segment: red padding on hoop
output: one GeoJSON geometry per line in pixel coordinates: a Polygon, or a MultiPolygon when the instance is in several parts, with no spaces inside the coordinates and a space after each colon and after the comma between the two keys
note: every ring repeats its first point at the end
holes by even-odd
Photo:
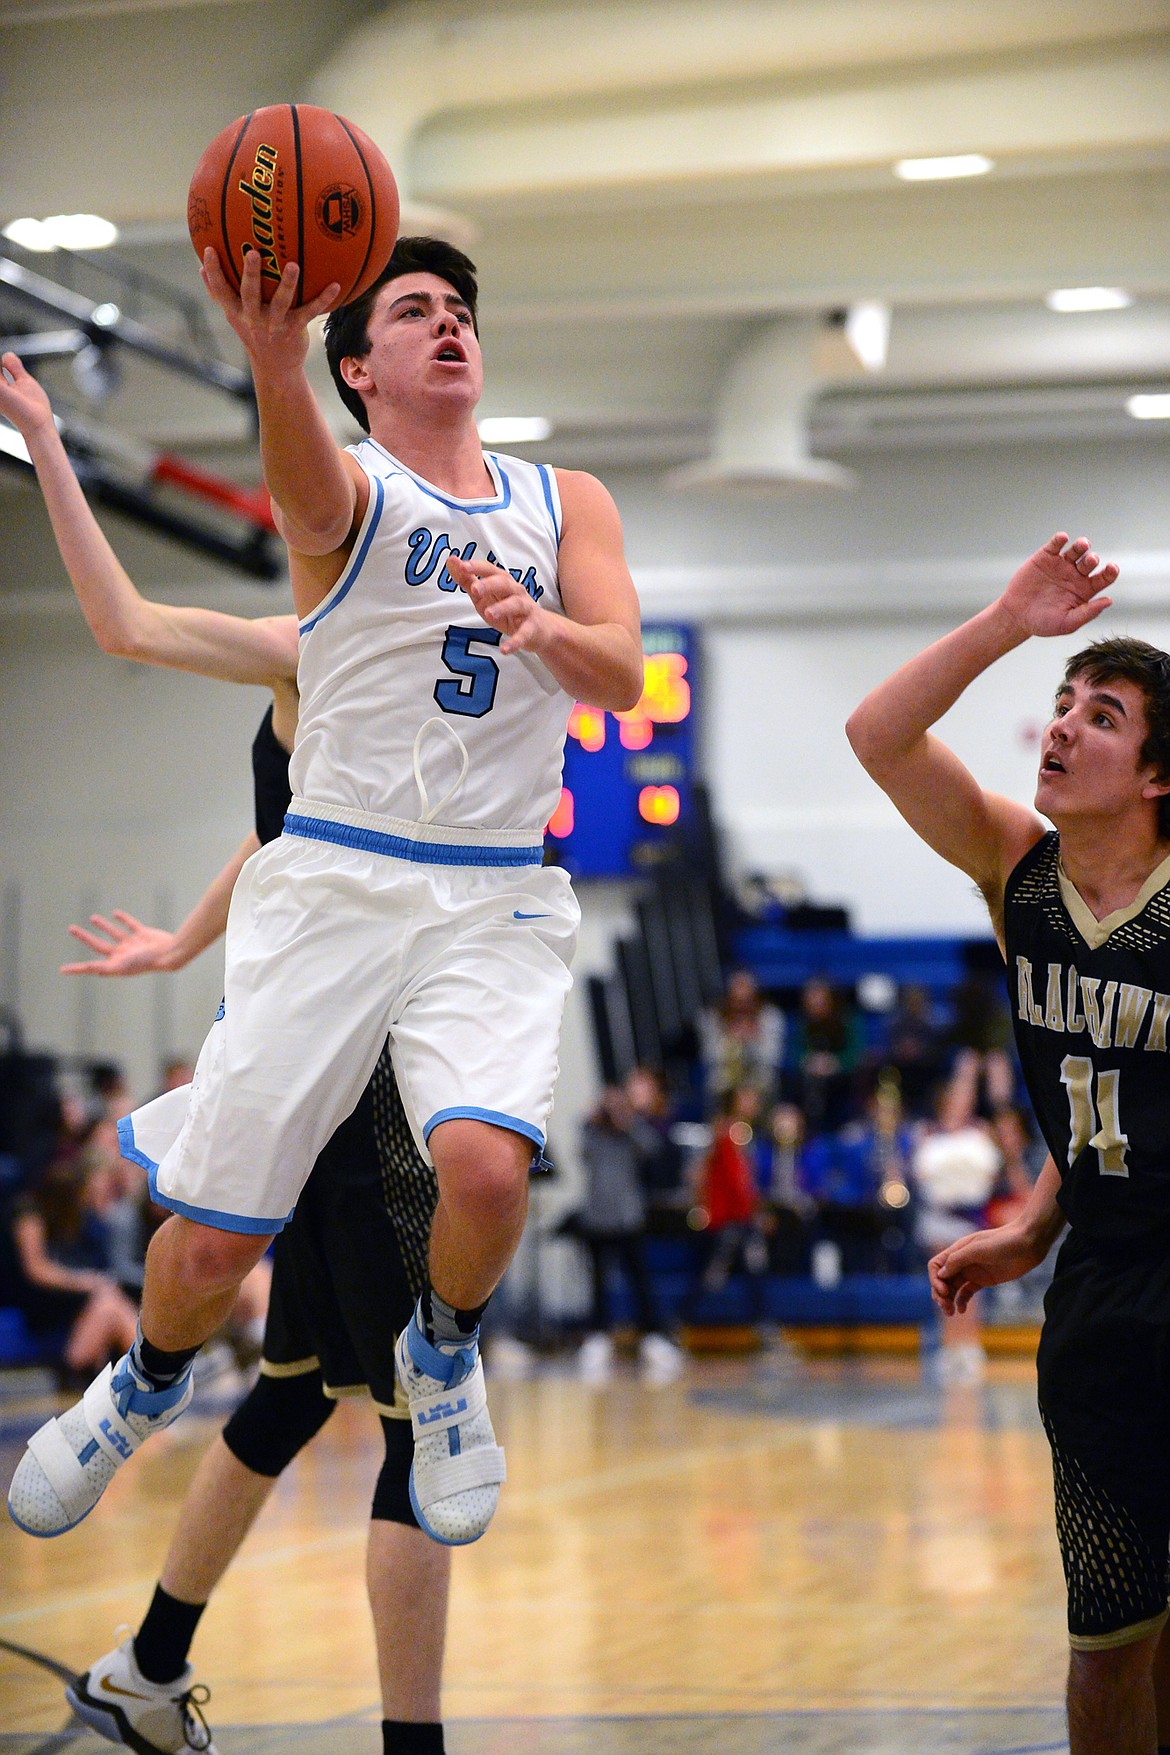
{"type": "Polygon", "coordinates": [[[263,487],[250,489],[198,468],[178,456],[163,453],[155,459],[149,476],[152,481],[177,486],[193,494],[226,507],[257,527],[269,531],[276,531],[268,491],[263,487]]]}

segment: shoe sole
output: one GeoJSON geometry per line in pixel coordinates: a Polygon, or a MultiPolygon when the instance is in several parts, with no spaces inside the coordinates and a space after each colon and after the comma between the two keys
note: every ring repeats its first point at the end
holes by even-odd
{"type": "Polygon", "coordinates": [[[38,1539],[52,1539],[75,1528],[88,1517],[99,1501],[95,1501],[95,1506],[83,1513],[81,1517],[72,1522],[60,1525],[48,1530],[34,1528],[22,1520],[15,1511],[9,1498],[6,1502],[11,1521],[24,1533],[38,1539]]]}

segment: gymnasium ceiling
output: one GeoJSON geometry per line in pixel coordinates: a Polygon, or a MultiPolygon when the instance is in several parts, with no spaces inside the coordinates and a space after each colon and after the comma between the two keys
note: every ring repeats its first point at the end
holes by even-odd
{"type": "MultiPolygon", "coordinates": [[[[95,211],[119,225],[121,258],[192,293],[199,283],[183,220],[189,171],[209,138],[244,109],[290,97],[322,102],[358,121],[384,148],[399,176],[411,229],[439,228],[469,247],[480,269],[490,415],[542,415],[554,425],[549,454],[600,470],[631,465],[729,483],[761,456],[775,480],[819,477],[810,455],[848,464],[868,449],[973,443],[1001,437],[1138,436],[1124,404],[1134,390],[1170,390],[1170,0],[546,0],[328,0],[0,0],[0,224],[21,215],[95,211]],[[843,342],[836,312],[877,299],[892,312],[886,367],[865,372],[843,342]],[[898,159],[978,151],[995,161],[988,175],[959,181],[901,183],[891,169],[898,159]],[[1128,309],[1068,315],[1045,308],[1053,288],[1120,285],[1135,297],[1128,309]]],[[[96,420],[143,439],[246,468],[251,446],[239,405],[133,360],[103,407],[85,403],[64,364],[46,368],[46,383],[96,420]]],[[[0,323],[8,333],[28,318],[0,293],[0,323]]],[[[39,273],[65,273],[61,257],[23,258],[39,273]]]]}

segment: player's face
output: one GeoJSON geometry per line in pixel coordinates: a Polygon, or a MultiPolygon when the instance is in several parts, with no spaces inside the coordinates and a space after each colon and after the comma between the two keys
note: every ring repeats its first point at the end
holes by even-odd
{"type": "Polygon", "coordinates": [[[473,410],[482,392],[482,357],[467,305],[450,284],[430,272],[399,275],[381,289],[367,325],[371,350],[360,364],[370,383],[355,386],[365,392],[372,419],[375,413],[370,397],[402,412],[444,408],[473,410]]]}
{"type": "Polygon", "coordinates": [[[1063,684],[1058,694],[1054,714],[1043,735],[1035,807],[1057,826],[1081,818],[1114,819],[1144,807],[1166,790],[1153,769],[1141,761],[1140,752],[1148,731],[1142,693],[1133,682],[1113,678],[1097,684],[1082,676],[1063,684]]]}

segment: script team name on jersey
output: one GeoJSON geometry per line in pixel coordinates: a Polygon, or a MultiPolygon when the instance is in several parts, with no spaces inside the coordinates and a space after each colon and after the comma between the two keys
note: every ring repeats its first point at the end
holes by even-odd
{"type": "Polygon", "coordinates": [[[1134,984],[1079,975],[1075,966],[1049,961],[1042,1004],[1036,997],[1039,986],[1031,960],[1023,955],[1016,956],[1018,1019],[1037,1028],[1066,1035],[1087,1034],[1097,1049],[1140,1047],[1149,1052],[1167,1052],[1167,1032],[1170,1021],[1170,994],[1134,984]]]}
{"type": "MultiPolygon", "coordinates": [[[[443,559],[449,552],[458,555],[465,561],[472,560],[479,545],[473,540],[458,548],[446,532],[433,533],[427,527],[418,527],[407,538],[409,556],[405,564],[405,577],[407,585],[416,586],[429,582],[443,562],[436,581],[439,590],[454,592],[457,588],[443,559]]],[[[526,570],[506,567],[490,547],[485,558],[490,565],[503,567],[535,602],[544,595],[544,587],[538,583],[535,567],[530,564],[526,570]]]]}

